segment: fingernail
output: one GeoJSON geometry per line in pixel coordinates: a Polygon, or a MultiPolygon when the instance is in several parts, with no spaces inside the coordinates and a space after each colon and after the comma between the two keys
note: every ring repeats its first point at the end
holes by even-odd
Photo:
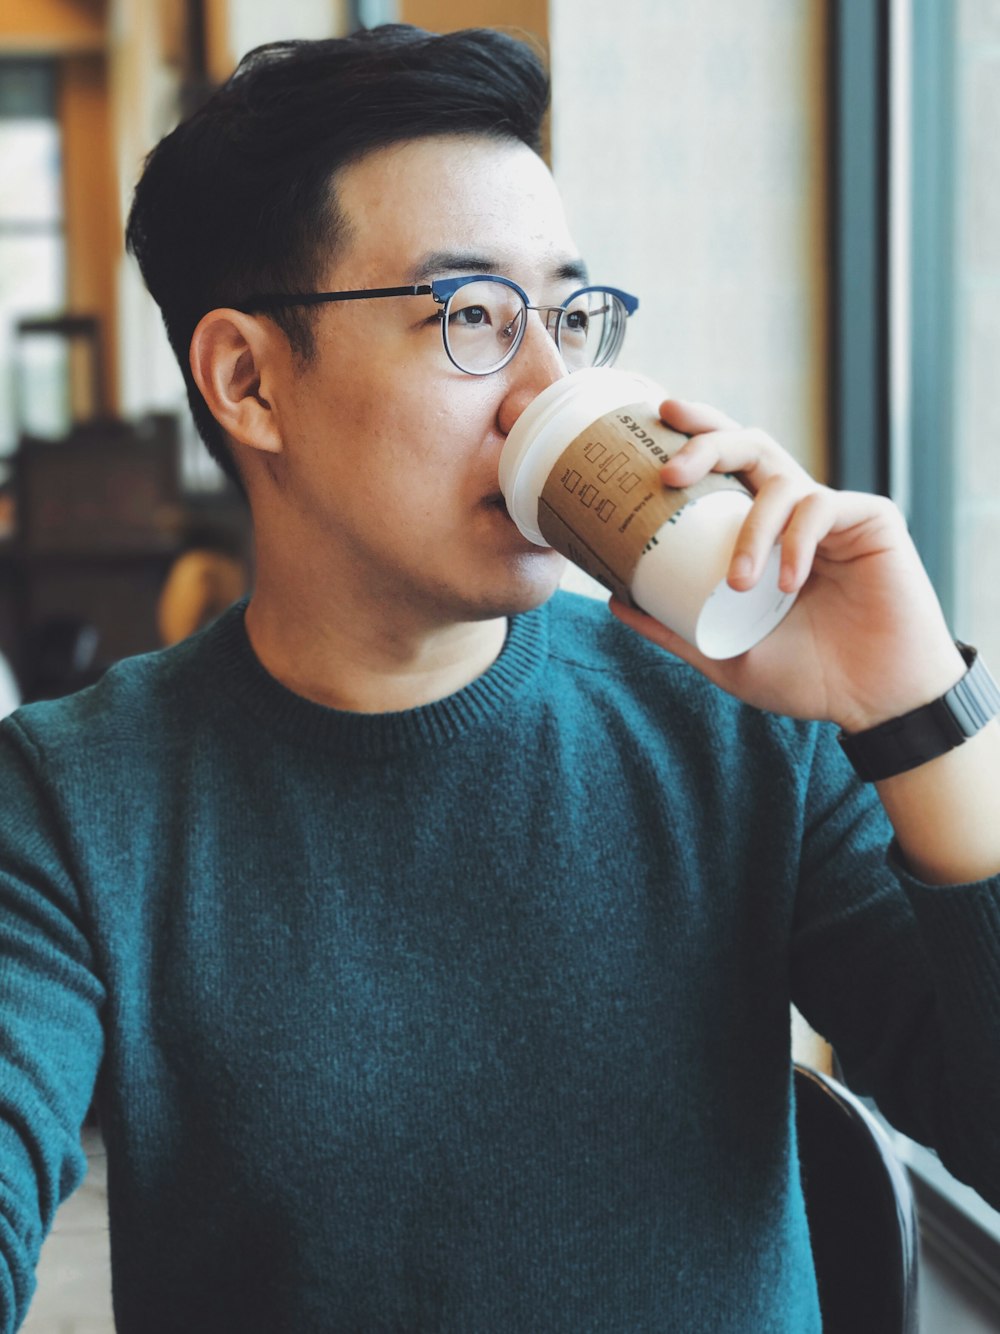
{"type": "Polygon", "coordinates": [[[731,563],[730,572],[730,578],[742,580],[751,576],[753,571],[753,561],[751,556],[745,553],[743,553],[734,557],[731,563]]]}

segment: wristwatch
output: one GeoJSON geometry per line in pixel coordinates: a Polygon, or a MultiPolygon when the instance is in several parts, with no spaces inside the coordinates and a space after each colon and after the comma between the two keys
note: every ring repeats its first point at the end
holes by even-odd
{"type": "Polygon", "coordinates": [[[864,781],[880,781],[913,769],[959,746],[975,734],[1000,712],[1000,688],[974,648],[958,642],[957,646],[969,669],[959,682],[938,699],[870,729],[855,733],[839,732],[839,743],[858,774],[864,781]]]}

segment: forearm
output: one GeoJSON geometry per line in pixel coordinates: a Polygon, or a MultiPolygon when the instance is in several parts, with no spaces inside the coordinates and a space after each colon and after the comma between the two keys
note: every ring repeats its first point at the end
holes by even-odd
{"type": "Polygon", "coordinates": [[[995,719],[963,745],[915,769],[877,784],[879,795],[895,831],[900,848],[913,874],[928,884],[957,884],[981,880],[1000,873],[1000,720],[995,719]]]}

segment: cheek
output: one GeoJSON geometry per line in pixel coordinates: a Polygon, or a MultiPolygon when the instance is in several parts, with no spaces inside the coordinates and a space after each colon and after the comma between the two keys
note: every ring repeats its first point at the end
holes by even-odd
{"type": "Polygon", "coordinates": [[[480,473],[480,465],[495,459],[502,442],[497,431],[498,395],[493,387],[477,383],[434,385],[425,374],[404,386],[398,378],[380,394],[367,394],[357,401],[356,429],[365,440],[352,446],[373,451],[390,466],[409,472],[411,485],[420,492],[480,473]]]}
{"type": "Polygon", "coordinates": [[[373,475],[384,477],[387,470],[411,470],[410,485],[420,492],[433,481],[438,486],[458,468],[465,474],[470,464],[494,465],[502,442],[496,423],[504,392],[503,377],[466,377],[435,357],[428,359],[425,347],[396,342],[373,349],[367,342],[338,339],[319,345],[317,361],[294,386],[297,401],[293,410],[302,434],[309,437],[309,449],[336,456],[327,460],[332,471],[342,476],[345,468],[354,470],[354,487],[367,492],[373,475]]]}
{"type": "Polygon", "coordinates": [[[443,457],[477,459],[485,446],[498,435],[497,419],[502,398],[498,384],[489,377],[478,379],[464,377],[456,382],[449,383],[436,393],[418,393],[414,400],[412,417],[424,447],[429,453],[437,452],[443,457]]]}

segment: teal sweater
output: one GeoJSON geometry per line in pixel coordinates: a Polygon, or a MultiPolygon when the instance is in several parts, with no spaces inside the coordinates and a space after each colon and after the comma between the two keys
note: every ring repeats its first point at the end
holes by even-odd
{"type": "Polygon", "coordinates": [[[1000,1204],[1000,883],[930,890],[893,868],[881,809],[848,773],[830,728],[780,719],[740,705],[615,623],[601,605],[562,594],[546,607],[514,620],[502,656],[482,678],[449,699],[406,713],[367,717],[328,710],[292,695],[260,668],[245,637],[242,606],[183,646],[122,664],[78,697],[23,709],[0,730],[0,1331],[13,1331],[27,1310],[41,1238],[84,1171],[78,1131],[96,1085],[108,1154],[114,1301],[119,1334],[400,1334],[603,1334],[816,1331],[819,1323],[790,1109],[789,1001],[834,1041],[849,1073],[904,1130],[936,1145],[952,1169],[1000,1204]]]}

